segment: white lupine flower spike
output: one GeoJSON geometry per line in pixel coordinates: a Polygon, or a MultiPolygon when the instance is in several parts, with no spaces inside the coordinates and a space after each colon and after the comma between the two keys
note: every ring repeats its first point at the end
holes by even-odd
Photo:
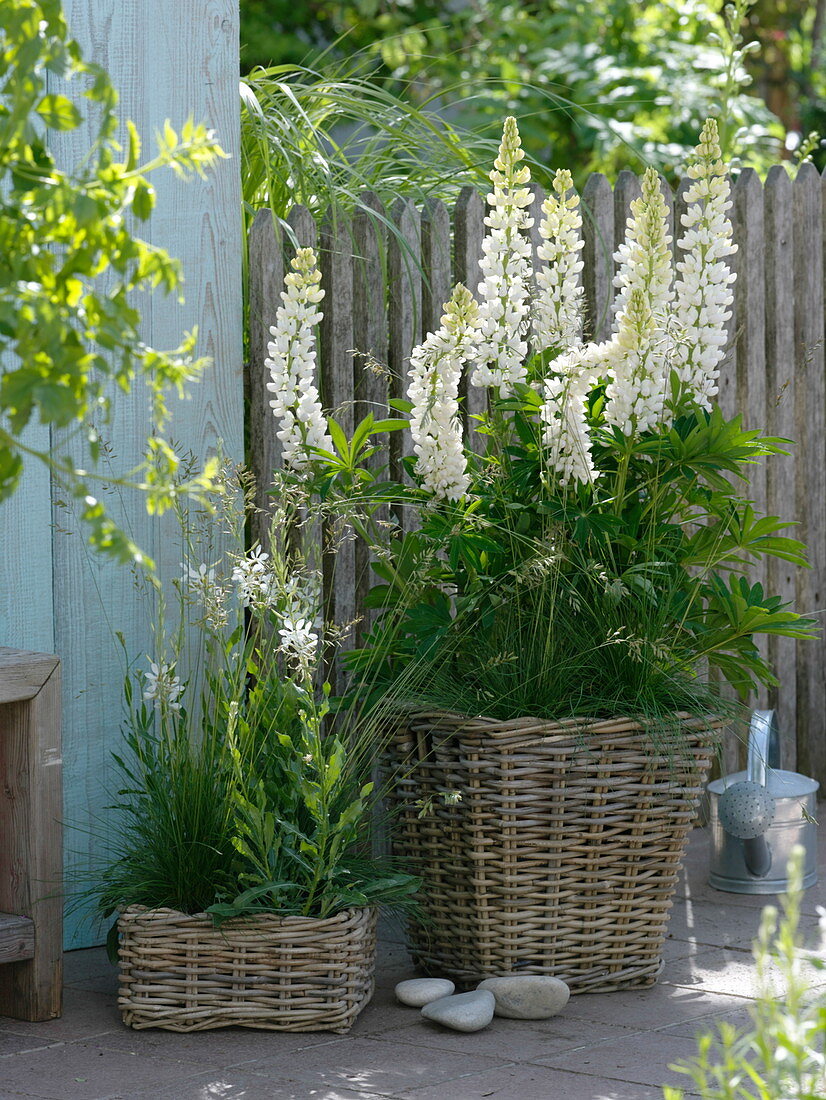
{"type": "Polygon", "coordinates": [[[543,383],[540,416],[545,465],[554,476],[560,488],[574,483],[591,484],[598,475],[592,460],[590,432],[587,421],[587,398],[597,379],[596,356],[592,347],[579,347],[557,358],[552,365],[553,371],[543,383]]]}
{"type": "Polygon", "coordinates": [[[412,404],[410,427],[417,463],[417,470],[425,487],[438,499],[457,501],[466,493],[469,484],[459,419],[458,390],[463,366],[478,317],[478,306],[470,292],[462,284],[458,284],[451,299],[446,305],[440,328],[412,352],[409,376],[408,397],[412,404]]]}
{"type": "Polygon", "coordinates": [[[614,256],[620,267],[614,283],[617,287],[615,333],[605,350],[605,367],[609,380],[606,390],[605,420],[629,435],[655,429],[668,421],[669,414],[666,405],[670,373],[668,328],[672,297],[671,237],[667,234],[667,212],[657,173],[650,168],[643,177],[642,196],[632,202],[627,237],[614,256]]]}
{"type": "Polygon", "coordinates": [[[539,231],[542,240],[537,254],[547,265],[536,273],[537,294],[534,309],[533,334],[538,350],[555,349],[566,352],[582,343],[582,315],[584,291],[579,277],[584,265],[579,254],[583,248],[582,223],[579,197],[572,193],[573,183],[570,171],[557,170],[553,182],[553,190],[542,205],[543,217],[540,222],[539,231]]]}
{"type": "Polygon", "coordinates": [[[721,158],[716,121],[708,120],[702,130],[695,163],[688,168],[688,175],[694,181],[684,195],[689,210],[680,219],[686,232],[677,242],[683,258],[678,260],[674,320],[676,344],[672,363],[680,381],[701,407],[710,410],[712,399],[718,391],[719,366],[724,354],[726,327],[733,298],[730,285],[735,279],[725,260],[737,250],[732,241],[732,227],[726,215],[730,206],[729,185],[721,158]]]}
{"type": "Polygon", "coordinates": [[[525,361],[528,351],[527,335],[530,318],[531,246],[524,233],[534,222],[524,209],[532,203],[532,196],[526,185],[530,180],[529,168],[518,164],[524,158],[515,118],[509,117],[505,121],[502,141],[494,169],[489,175],[494,189],[487,197],[491,209],[484,221],[491,231],[483,242],[483,255],[480,261],[482,280],[478,285],[479,312],[472,358],[475,365],[471,380],[474,385],[481,387],[496,386],[503,398],[512,393],[515,384],[527,380],[525,361]]]}
{"type": "Polygon", "coordinates": [[[286,275],[282,303],[276,314],[276,323],[270,330],[273,339],[268,345],[269,358],[265,361],[273,380],[266,387],[274,395],[270,404],[280,425],[277,435],[282,444],[284,464],[297,469],[306,464],[314,448],[332,451],[333,445],[327,430],[316,382],[316,351],[314,329],[324,316],[317,307],[325,295],[319,285],[321,277],[313,249],[305,248],[297,251],[292,263],[292,272],[286,275]]]}
{"type": "MultiPolygon", "coordinates": [[[[528,379],[528,361],[544,364],[545,377],[533,382],[540,401],[536,418],[547,481],[562,487],[593,483],[598,476],[593,459],[588,407],[596,386],[605,387],[600,423],[630,437],[667,428],[686,397],[710,410],[725,344],[733,277],[725,260],[735,251],[728,219],[729,189],[720,153],[716,122],[705,123],[692,167],[675,273],[666,207],[657,173],[651,168],[644,174],[641,196],[632,202],[625,240],[614,255],[617,266],[613,335],[604,343],[583,343],[582,214],[569,171],[557,171],[540,220],[539,270],[534,273],[527,231],[531,228],[529,177],[515,119],[507,118],[494,168],[476,299],[460,284],[446,307],[441,326],[411,354],[408,393],[412,406],[410,426],[421,484],[438,501],[461,501],[471,485],[458,416],[458,390],[463,367],[470,366],[472,385],[493,388],[495,398],[510,399],[528,379]]],[[[269,344],[272,400],[287,465],[304,466],[314,449],[333,450],[315,379],[315,325],[321,320],[319,276],[312,249],[297,252],[269,344]]],[[[233,579],[243,602],[266,603],[271,597],[262,570],[252,561],[240,564],[233,579]]],[[[311,620],[296,605],[290,621],[303,626],[311,620]]]]}

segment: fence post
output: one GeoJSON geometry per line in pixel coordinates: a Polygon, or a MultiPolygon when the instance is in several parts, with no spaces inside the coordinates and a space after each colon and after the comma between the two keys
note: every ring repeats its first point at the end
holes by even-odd
{"type": "MultiPolygon", "coordinates": [[[[796,383],[796,438],[798,442],[797,513],[812,568],[797,571],[797,610],[810,613],[823,611],[826,564],[826,388],[824,384],[823,245],[821,179],[811,163],[801,165],[793,185],[794,297],[794,328],[796,383]]],[[[823,730],[826,719],[826,680],[824,676],[824,642],[822,626],[819,640],[799,646],[797,658],[798,732],[798,768],[806,774],[826,780],[826,737],[823,730]]]]}
{"type": "Polygon", "coordinates": [[[53,1019],[62,1013],[62,792],[60,663],[57,656],[0,648],[0,838],[0,1008],[4,1015],[32,1022],[53,1019]]]}
{"type": "MultiPolygon", "coordinates": [[[[777,165],[770,169],[764,185],[764,199],[767,410],[766,430],[772,435],[794,440],[796,434],[794,338],[794,267],[791,181],[785,167],[777,165]]],[[[790,771],[797,769],[797,712],[796,665],[798,645],[792,638],[776,637],[770,639],[769,655],[772,666],[780,676],[781,684],[770,693],[770,705],[778,711],[781,735],[782,766],[790,771]]],[[[796,471],[799,447],[792,446],[788,455],[773,456],[767,467],[767,507],[770,514],[786,516],[796,500],[796,471]]],[[[770,591],[791,607],[797,606],[796,569],[789,562],[771,558],[768,569],[770,591]]]]}
{"type": "Polygon", "coordinates": [[[590,175],[582,194],[583,220],[583,281],[585,296],[585,338],[600,341],[606,340],[610,334],[611,320],[611,305],[613,297],[613,269],[614,215],[613,194],[608,180],[601,172],[590,175]]]}
{"type": "MultiPolygon", "coordinates": [[[[397,199],[391,210],[391,218],[398,232],[390,235],[388,246],[388,271],[390,296],[388,329],[389,335],[388,363],[390,371],[390,390],[392,398],[406,398],[410,354],[420,340],[422,321],[421,232],[419,212],[411,201],[397,199]]],[[[402,460],[413,453],[410,431],[391,433],[390,442],[390,463],[392,476],[399,481],[408,479],[403,472],[402,460]]],[[[413,518],[399,508],[397,516],[400,527],[408,530],[413,518]]]]}

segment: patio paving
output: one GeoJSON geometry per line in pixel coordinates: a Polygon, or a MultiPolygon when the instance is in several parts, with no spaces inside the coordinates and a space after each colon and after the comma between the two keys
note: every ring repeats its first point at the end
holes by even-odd
{"type": "MultiPolygon", "coordinates": [[[[134,1032],[121,1024],[116,1005],[116,974],[101,948],[67,954],[64,1017],[35,1025],[0,1017],[0,1100],[23,1097],[69,1100],[441,1100],[651,1100],[662,1097],[661,1084],[689,1084],[667,1066],[695,1053],[694,1035],[722,1019],[744,1024],[755,987],[750,951],[764,904],[773,898],[718,893],[706,885],[708,836],[699,828],[693,834],[673,910],[662,978],[657,985],[641,991],[574,996],[561,1015],[544,1022],[521,1022],[496,1018],[482,1033],[462,1034],[419,1021],[418,1012],[395,1003],[394,983],[414,975],[400,933],[387,926],[380,945],[376,995],[348,1035],[292,1034],[233,1029],[180,1035],[156,1030],[134,1032]]],[[[807,892],[803,906],[804,929],[813,938],[817,929],[817,908],[826,893],[826,803],[820,804],[820,884],[807,892]]]]}

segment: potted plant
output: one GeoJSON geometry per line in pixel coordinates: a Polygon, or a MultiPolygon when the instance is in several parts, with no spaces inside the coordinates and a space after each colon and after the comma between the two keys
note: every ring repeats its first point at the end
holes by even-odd
{"type": "Polygon", "coordinates": [[[705,664],[744,695],[755,682],[775,682],[753,639],[760,632],[809,637],[815,627],[747,580],[749,562],[768,553],[804,565],[802,544],[781,534],[783,520],[757,515],[747,497],[749,466],[787,445],[725,418],[714,402],[731,301],[729,187],[713,120],[706,123],[693,161],[675,266],[658,176],[648,170],[618,253],[613,333],[605,343],[584,341],[580,209],[569,172],[559,171],[542,209],[538,268],[534,270],[529,239],[531,197],[516,122],[508,118],[495,167],[477,297],[457,285],[441,323],[411,355],[409,402],[395,402],[404,418],[358,425],[351,440],[322,412],[313,380],[312,328],[321,296],[313,253],[298,252],[270,347],[273,401],[293,478],[333,511],[343,511],[374,548],[379,579],[370,599],[381,614],[353,665],[357,681],[380,668],[400,715],[389,759],[399,823],[393,842],[424,880],[421,915],[412,925],[413,954],[425,966],[466,979],[516,972],[557,974],[578,990],[610,989],[654,982],[682,850],[726,707],[699,672],[705,664]],[[413,447],[405,484],[390,485],[369,467],[375,434],[409,426],[413,447]],[[468,444],[459,421],[460,378],[466,368],[489,397],[468,444]],[[386,503],[416,516],[392,529],[376,516],[386,503]],[[397,676],[413,667],[418,671],[401,693],[397,676]]]}
{"type": "Polygon", "coordinates": [[[319,577],[302,555],[295,496],[283,497],[274,511],[269,550],[243,551],[243,514],[238,511],[239,488],[223,483],[218,517],[204,510],[195,520],[180,508],[183,560],[176,622],[168,629],[163,592],[147,585],[157,607],[156,653],[146,668],[131,666],[125,680],[127,714],[125,751],[115,757],[122,776],[113,856],[97,874],[99,911],[117,917],[109,940],[121,965],[119,1006],[127,1025],[187,1031],[231,1025],[292,1031],[348,1029],[373,993],[377,904],[403,901],[414,891],[416,880],[369,856],[368,838],[373,790],[360,740],[341,724],[323,737],[329,685],[319,683],[324,648],[335,644],[334,631],[319,621],[319,577]],[[223,529],[223,542],[233,549],[217,552],[215,534],[223,529]]]}

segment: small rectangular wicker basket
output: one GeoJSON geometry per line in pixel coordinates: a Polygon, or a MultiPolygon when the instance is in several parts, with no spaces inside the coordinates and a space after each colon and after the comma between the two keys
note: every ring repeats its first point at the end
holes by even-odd
{"type": "Polygon", "coordinates": [[[119,921],[120,994],[118,1002],[125,1024],[137,1029],[155,1027],[181,1032],[235,1026],[275,1030],[347,1032],[373,994],[376,944],[376,909],[366,908],[346,910],[327,918],[266,915],[228,921],[217,929],[207,914],[188,915],[168,908],[151,910],[134,905],[122,911],[119,921]]]}

